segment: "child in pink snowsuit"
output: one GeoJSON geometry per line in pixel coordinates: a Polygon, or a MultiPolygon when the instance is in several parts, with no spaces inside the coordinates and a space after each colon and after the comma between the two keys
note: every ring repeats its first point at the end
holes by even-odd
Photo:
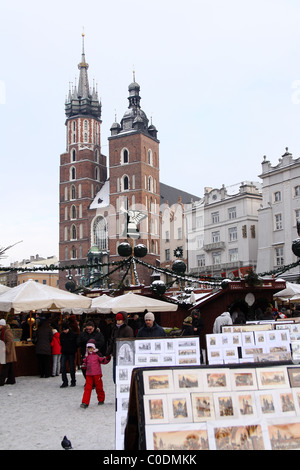
{"type": "Polygon", "coordinates": [[[85,357],[83,360],[82,367],[86,369],[86,380],[82,402],[80,406],[83,408],[87,408],[90,402],[91,394],[94,384],[96,390],[98,401],[98,405],[103,404],[105,399],[105,393],[103,388],[101,364],[106,364],[110,362],[110,356],[106,357],[102,357],[98,356],[96,347],[95,340],[92,339],[87,342],[86,348],[86,352],[85,357]]]}

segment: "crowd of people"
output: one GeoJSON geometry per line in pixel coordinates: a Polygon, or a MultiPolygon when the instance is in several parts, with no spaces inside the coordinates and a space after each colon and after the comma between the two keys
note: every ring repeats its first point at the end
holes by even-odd
{"type": "MultiPolygon", "coordinates": [[[[153,313],[145,311],[143,316],[135,314],[129,317],[126,312],[120,312],[115,315],[105,315],[97,326],[93,320],[79,319],[74,315],[59,315],[55,316],[43,314],[37,315],[35,319],[28,315],[21,324],[22,332],[21,341],[31,340],[35,345],[35,350],[40,377],[44,378],[57,376],[61,375],[62,381],[61,388],[76,387],[76,369],[81,369],[86,382],[86,386],[82,406],[88,406],[92,389],[95,387],[99,404],[104,403],[105,393],[103,389],[101,364],[104,365],[113,359],[113,379],[115,383],[116,359],[116,341],[121,338],[136,338],[162,337],[166,336],[165,329],[158,324],[153,313]]],[[[17,359],[12,331],[4,319],[0,319],[0,364],[2,364],[0,376],[0,386],[15,383],[14,364],[17,359]]],[[[203,340],[204,324],[199,310],[195,309],[183,320],[180,336],[199,336],[201,345],[203,340]]],[[[223,312],[214,320],[213,333],[221,333],[224,325],[242,324],[246,322],[246,315],[240,307],[236,306],[231,310],[223,312]]],[[[270,305],[265,310],[259,309],[255,312],[257,320],[276,320],[300,315],[300,305],[295,307],[292,311],[282,308],[280,310],[270,305]]]]}
{"type": "MultiPolygon", "coordinates": [[[[101,365],[108,364],[113,357],[113,378],[115,382],[116,356],[116,341],[120,338],[149,337],[166,336],[165,330],[156,321],[153,313],[147,312],[143,318],[135,314],[129,319],[126,312],[120,312],[116,315],[107,315],[100,321],[98,327],[92,319],[80,323],[75,315],[61,315],[40,314],[35,317],[27,316],[21,324],[22,332],[21,341],[30,341],[34,344],[40,378],[47,378],[61,375],[62,381],[61,388],[76,387],[76,369],[80,369],[85,379],[85,384],[81,407],[85,408],[89,406],[90,399],[93,388],[95,388],[99,405],[104,403],[105,397],[105,392],[103,388],[101,365]]],[[[10,325],[7,325],[5,319],[0,319],[0,362],[1,366],[0,385],[16,383],[14,368],[14,364],[17,360],[13,334],[10,325]]]]}

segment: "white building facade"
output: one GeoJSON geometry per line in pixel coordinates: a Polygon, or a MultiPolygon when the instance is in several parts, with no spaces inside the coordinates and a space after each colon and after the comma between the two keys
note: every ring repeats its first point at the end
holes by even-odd
{"type": "MultiPolygon", "coordinates": [[[[275,166],[271,165],[265,156],[262,165],[262,173],[259,177],[263,179],[262,194],[262,203],[258,213],[259,234],[258,239],[258,252],[257,273],[261,273],[279,270],[281,266],[287,266],[298,261],[298,258],[292,253],[292,242],[298,238],[297,229],[297,221],[300,221],[300,158],[294,160],[287,148],[285,154],[279,159],[279,163],[275,166]]],[[[297,267],[285,272],[280,277],[292,281],[300,277],[299,267],[297,267]]]]}
{"type": "Polygon", "coordinates": [[[188,273],[198,276],[231,277],[237,277],[245,274],[251,266],[256,271],[258,243],[258,211],[262,200],[260,183],[245,182],[233,187],[228,188],[224,186],[220,189],[205,188],[204,198],[185,207],[185,214],[187,242],[188,273]]]}

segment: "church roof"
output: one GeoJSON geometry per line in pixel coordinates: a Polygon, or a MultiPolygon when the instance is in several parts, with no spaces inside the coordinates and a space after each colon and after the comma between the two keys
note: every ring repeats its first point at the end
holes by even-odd
{"type": "Polygon", "coordinates": [[[170,186],[160,182],[160,205],[168,203],[169,205],[170,206],[177,203],[180,196],[182,204],[187,204],[201,199],[201,197],[193,195],[187,192],[181,190],[177,188],[173,187],[170,186]]]}

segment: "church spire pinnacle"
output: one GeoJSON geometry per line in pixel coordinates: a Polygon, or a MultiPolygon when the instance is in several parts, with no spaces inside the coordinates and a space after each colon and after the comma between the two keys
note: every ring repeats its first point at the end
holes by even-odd
{"type": "Polygon", "coordinates": [[[72,94],[69,93],[68,100],[66,104],[65,109],[67,117],[74,116],[80,114],[93,116],[97,118],[101,118],[101,104],[98,98],[98,94],[94,86],[91,92],[89,86],[88,74],[88,70],[89,66],[85,58],[85,34],[83,31],[82,36],[82,43],[81,62],[78,64],[79,74],[78,86],[75,86],[75,90],[72,90],[72,94]]]}

